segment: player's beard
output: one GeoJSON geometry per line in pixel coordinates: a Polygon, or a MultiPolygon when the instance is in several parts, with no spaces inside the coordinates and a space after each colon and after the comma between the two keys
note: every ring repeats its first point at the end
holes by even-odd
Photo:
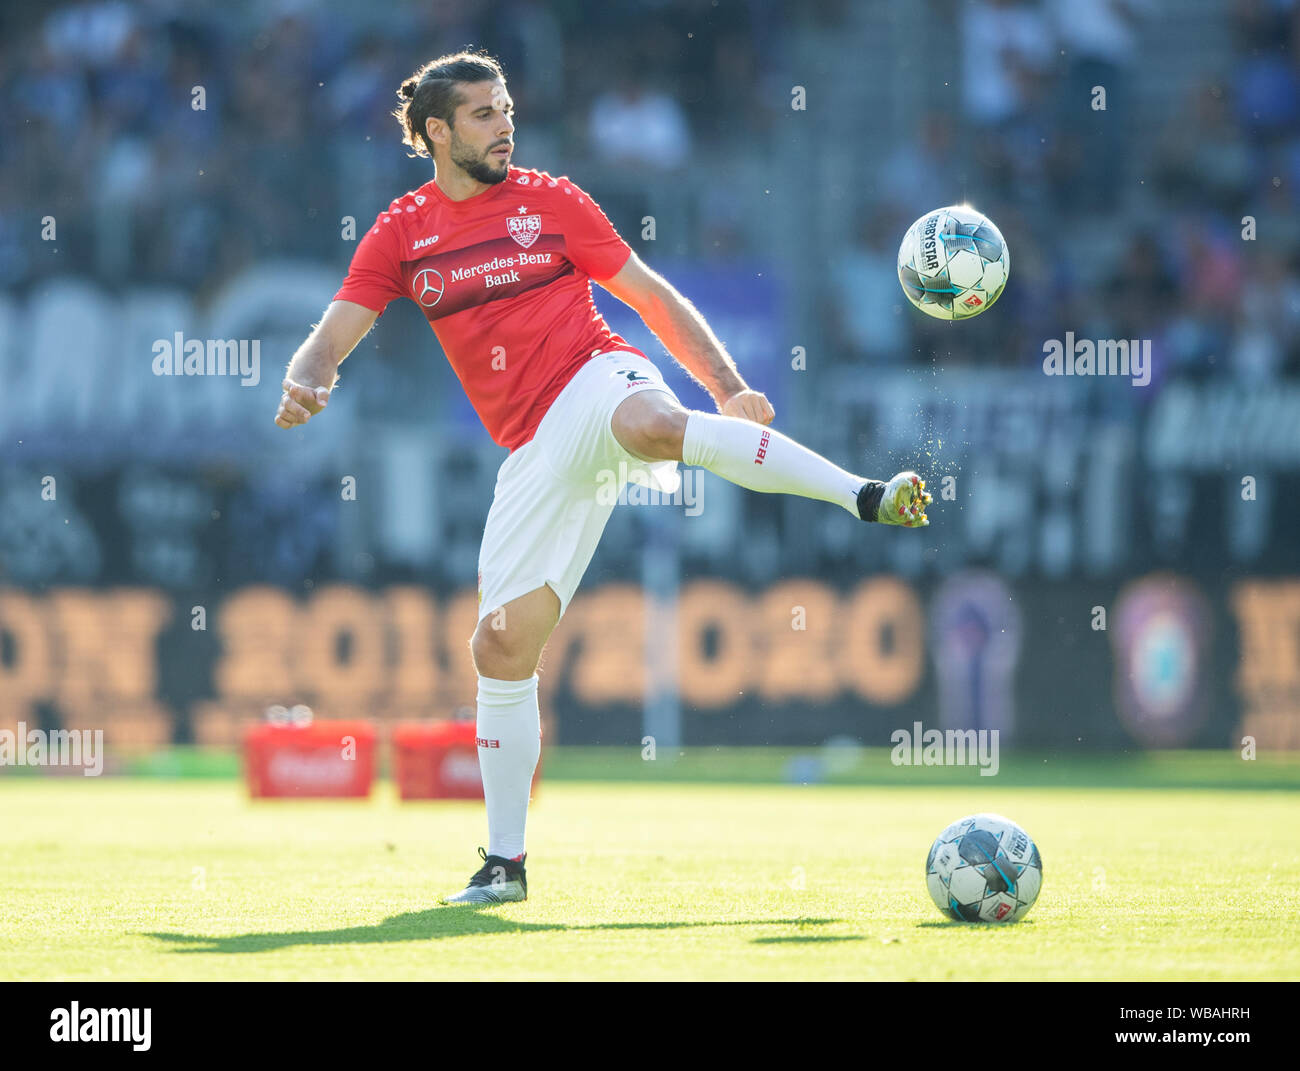
{"type": "Polygon", "coordinates": [[[478,156],[460,140],[453,128],[450,149],[450,160],[476,181],[489,185],[496,184],[505,181],[508,176],[508,160],[499,166],[490,162],[487,151],[482,156],[478,156]]]}

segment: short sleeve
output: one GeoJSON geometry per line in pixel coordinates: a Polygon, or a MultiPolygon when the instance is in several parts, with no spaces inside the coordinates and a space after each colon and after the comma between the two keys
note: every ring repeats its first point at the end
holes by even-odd
{"type": "Polygon", "coordinates": [[[566,255],[582,271],[597,281],[609,280],[619,272],[631,255],[631,249],[618,233],[600,208],[590,196],[563,176],[558,182],[561,190],[559,214],[566,244],[566,255]]]}
{"type": "Polygon", "coordinates": [[[348,273],[334,300],[347,300],[381,313],[392,300],[406,296],[405,284],[401,275],[398,257],[398,230],[389,212],[381,214],[360,241],[352,259],[348,273]]]}

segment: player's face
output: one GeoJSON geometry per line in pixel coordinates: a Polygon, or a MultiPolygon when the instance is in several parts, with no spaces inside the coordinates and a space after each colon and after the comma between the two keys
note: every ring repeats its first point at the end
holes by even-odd
{"type": "Polygon", "coordinates": [[[506,180],[513,147],[513,103],[502,80],[460,85],[462,100],[456,111],[449,149],[451,161],[478,182],[491,185],[506,180]]]}

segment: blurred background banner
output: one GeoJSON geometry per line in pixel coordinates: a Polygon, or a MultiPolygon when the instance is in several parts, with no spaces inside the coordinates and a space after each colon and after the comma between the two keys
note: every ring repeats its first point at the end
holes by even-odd
{"type": "MultiPolygon", "coordinates": [[[[687,473],[696,501],[622,505],[545,660],[543,704],[551,743],[638,742],[648,644],[676,644],[684,744],[815,744],[839,736],[882,747],[898,725],[1001,728],[1017,746],[1062,749],[1300,744],[1300,11],[1292,0],[926,0],[909,3],[626,2],[233,3],[202,10],[170,0],[8,4],[0,19],[0,723],[102,728],[121,751],[190,743],[227,747],[273,703],[379,723],[450,716],[475,701],[469,650],[478,544],[500,461],[416,308],[396,302],[346,363],[326,420],[289,435],[272,425],[284,365],[332,297],[368,220],[395,196],[430,179],[430,164],[406,157],[391,110],[399,81],[427,58],[474,43],[502,59],[518,111],[516,164],[570,176],[592,194],[633,248],[699,306],[751,382],[775,401],[779,427],[849,469],[879,476],[914,466],[936,496],[925,532],[877,532],[823,503],[746,493],[703,472],[687,473]],[[894,268],[900,236],[926,210],[965,200],[993,218],[1010,244],[1011,279],[996,308],[963,324],[931,322],[906,305],[894,268]],[[677,511],[678,635],[647,635],[640,581],[651,511],[677,511]],[[1044,374],[1044,355],[1067,340],[1123,340],[1150,354],[1149,379],[1044,374]]],[[[710,404],[624,305],[595,289],[612,326],[657,361],[688,406],[710,404]]]]}
{"type": "MultiPolygon", "coordinates": [[[[1059,581],[1018,583],[960,578],[937,587],[878,574],[845,591],[814,579],[785,580],[757,590],[727,580],[694,578],[679,589],[676,636],[648,636],[643,592],[636,584],[592,584],[551,644],[542,687],[548,740],[554,743],[613,744],[639,739],[648,644],[675,649],[685,744],[813,744],[841,735],[885,747],[891,729],[916,719],[948,728],[996,728],[1018,746],[1089,750],[1136,745],[1229,747],[1244,732],[1270,748],[1299,747],[1300,677],[1293,658],[1272,658],[1300,629],[1300,586],[1251,579],[1204,589],[1185,576],[1154,574],[1128,584],[1059,581]],[[1109,635],[1090,626],[1090,599],[1121,607],[1109,635]],[[1225,635],[1240,637],[1236,645],[1211,641],[1225,635]]],[[[35,595],[10,589],[0,596],[0,625],[5,639],[4,724],[102,729],[115,747],[139,750],[176,742],[228,747],[271,706],[309,705],[318,717],[375,718],[384,734],[399,720],[441,718],[472,710],[476,683],[463,647],[478,606],[473,588],[439,599],[423,587],[328,584],[299,599],[273,586],[249,585],[204,602],[147,588],[56,588],[35,595]]]]}

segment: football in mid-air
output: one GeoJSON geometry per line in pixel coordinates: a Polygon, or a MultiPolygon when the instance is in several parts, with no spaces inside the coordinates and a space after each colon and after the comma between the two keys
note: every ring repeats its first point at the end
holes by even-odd
{"type": "Polygon", "coordinates": [[[933,843],[927,860],[926,881],[930,895],[941,911],[951,919],[973,922],[1000,923],[1017,921],[1029,911],[1038,897],[1042,880],[1042,865],[1038,848],[1022,828],[1007,818],[995,814],[981,813],[964,818],[948,826],[933,843]]]}
{"type": "Polygon", "coordinates": [[[921,217],[906,232],[898,255],[898,273],[903,289],[911,303],[927,315],[944,320],[968,319],[984,311],[1001,295],[1009,274],[1009,253],[1001,233],[989,219],[967,205],[942,207],[921,217]]]}

